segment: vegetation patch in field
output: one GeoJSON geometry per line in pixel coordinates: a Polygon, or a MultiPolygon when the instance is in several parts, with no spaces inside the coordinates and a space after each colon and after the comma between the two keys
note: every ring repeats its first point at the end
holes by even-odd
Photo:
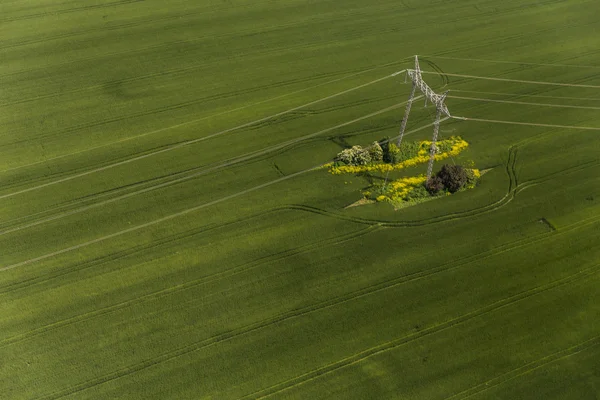
{"type": "MultiPolygon", "coordinates": [[[[474,168],[466,168],[460,165],[445,164],[439,172],[429,179],[424,175],[405,177],[390,181],[386,178],[389,172],[404,169],[428,162],[432,142],[427,140],[404,143],[400,148],[390,142],[389,138],[385,138],[379,141],[375,141],[367,148],[356,145],[343,150],[335,157],[334,162],[324,165],[334,175],[347,173],[366,174],[375,172],[386,173],[386,177],[382,182],[373,184],[362,193],[364,197],[352,206],[371,204],[377,202],[390,202],[397,209],[467,189],[474,188],[481,177],[481,172],[474,168]]],[[[443,160],[459,154],[468,147],[468,143],[459,136],[455,136],[436,142],[434,160],[443,160]]]]}
{"type": "MultiPolygon", "coordinates": [[[[401,149],[386,138],[366,148],[359,146],[354,146],[341,152],[335,157],[334,162],[324,165],[333,174],[375,172],[384,173],[404,169],[429,162],[429,149],[432,142],[427,140],[403,144],[401,149]]],[[[434,157],[435,161],[440,161],[458,155],[468,147],[468,143],[459,136],[453,136],[447,139],[436,142],[436,153],[434,157]]]]}
{"type": "Polygon", "coordinates": [[[474,168],[465,168],[459,165],[453,165],[445,164],[441,170],[428,181],[426,175],[421,175],[410,177],[405,177],[389,182],[374,184],[365,191],[363,193],[365,199],[380,202],[386,201],[392,203],[396,209],[416,204],[442,196],[448,196],[456,192],[474,188],[477,184],[481,176],[480,171],[474,168]]]}

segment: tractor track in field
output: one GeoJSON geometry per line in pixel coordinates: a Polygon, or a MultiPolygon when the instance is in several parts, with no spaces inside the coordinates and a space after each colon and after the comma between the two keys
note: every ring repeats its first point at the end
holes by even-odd
{"type": "MultiPolygon", "coordinates": [[[[263,154],[248,153],[241,158],[240,157],[228,160],[224,163],[216,163],[154,178],[126,185],[116,188],[112,188],[102,192],[68,201],[61,205],[35,213],[5,221],[1,226],[0,236],[72,215],[126,198],[180,182],[213,172],[219,169],[231,166],[238,166],[263,161],[271,157],[282,153],[300,145],[308,143],[314,140],[330,140],[332,137],[322,138],[316,137],[309,138],[304,137],[297,142],[295,138],[292,143],[283,143],[286,145],[276,145],[271,147],[268,152],[259,151],[263,154]],[[83,206],[75,210],[60,212],[71,207],[118,193],[133,189],[134,191],[102,201],[83,206]],[[56,211],[61,213],[44,218],[43,216],[56,211]],[[36,220],[31,217],[42,217],[36,220]]],[[[370,129],[357,131],[353,133],[377,132],[384,127],[374,127],[370,129]]],[[[414,133],[431,125],[427,125],[408,131],[406,135],[414,133]]],[[[353,136],[352,133],[343,136],[353,136]]]]}
{"type": "MultiPolygon", "coordinates": [[[[582,65],[572,64],[550,63],[534,63],[521,61],[499,60],[494,60],[471,58],[454,57],[446,56],[429,56],[427,57],[435,58],[453,60],[482,62],[502,64],[511,64],[516,65],[538,67],[538,66],[547,67],[555,67],[578,68],[587,68],[596,69],[600,68],[600,65],[582,65]]],[[[596,54],[600,51],[589,52],[592,54],[596,54]]],[[[576,58],[571,56],[571,58],[567,58],[567,60],[576,58]]],[[[581,56],[577,56],[578,59],[581,56]]]]}
{"type": "Polygon", "coordinates": [[[8,338],[0,339],[0,348],[46,333],[52,330],[109,314],[139,304],[151,301],[202,285],[217,281],[250,271],[262,265],[278,261],[324,248],[338,245],[364,236],[379,229],[379,226],[368,226],[359,230],[287,250],[271,254],[194,280],[188,281],[180,285],[172,286],[106,307],[81,314],[46,325],[8,338]]]}
{"type": "Polygon", "coordinates": [[[107,3],[92,5],[76,7],[49,12],[25,15],[11,18],[0,18],[0,23],[6,23],[30,19],[41,18],[49,16],[53,16],[63,14],[86,11],[105,8],[131,4],[136,3],[142,2],[145,0],[118,0],[107,3]]]}
{"type": "MultiPolygon", "coordinates": [[[[98,56],[77,59],[70,61],[12,72],[0,75],[0,79],[6,78],[12,76],[30,73],[40,71],[46,71],[50,68],[54,68],[65,67],[74,64],[98,61],[111,57],[132,55],[146,52],[162,48],[170,49],[174,48],[178,45],[182,45],[194,43],[226,37],[243,37],[255,33],[255,30],[251,29],[252,30],[242,31],[238,33],[208,36],[197,39],[189,39],[172,41],[167,43],[163,43],[140,48],[126,50],[103,54],[98,56]]],[[[340,39],[333,39],[331,40],[322,40],[318,42],[310,43],[302,43],[266,49],[262,46],[255,46],[248,49],[255,51],[249,51],[245,53],[239,53],[237,57],[246,56],[261,57],[267,55],[294,50],[314,48],[322,47],[324,45],[338,43],[340,39]]],[[[269,27],[274,31],[291,26],[303,26],[305,21],[301,23],[269,27]]],[[[361,35],[354,35],[358,38],[365,38],[366,31],[361,35]]],[[[387,31],[394,32],[398,31],[398,29],[388,29],[387,31]]],[[[378,35],[380,32],[372,32],[371,35],[378,35]]],[[[16,47],[9,44],[6,48],[16,47]]],[[[137,26],[137,24],[131,23],[131,27],[137,26]]],[[[35,42],[23,44],[33,44],[35,42]]],[[[403,61],[399,61],[395,63],[400,63],[403,61]]],[[[152,23],[153,21],[147,22],[152,23]]]]}
{"type": "MultiPolygon", "coordinates": [[[[15,336],[1,340],[0,347],[4,347],[45,333],[52,330],[115,312],[134,305],[149,301],[203,284],[229,277],[241,273],[246,272],[263,264],[280,260],[292,256],[353,240],[382,228],[382,224],[377,224],[358,231],[352,232],[340,237],[331,238],[319,243],[315,243],[263,257],[227,270],[176,286],[167,288],[110,306],[55,322],[49,325],[15,336]]],[[[600,217],[592,217],[563,227],[557,232],[547,232],[521,240],[510,242],[474,255],[446,263],[438,267],[401,276],[377,283],[342,296],[337,296],[334,302],[330,299],[323,303],[307,307],[308,312],[315,311],[349,301],[421,279],[429,278],[438,274],[451,271],[508,252],[540,243],[548,239],[552,239],[598,222],[600,217]]],[[[244,220],[280,211],[287,211],[287,208],[278,208],[243,219],[244,220]]],[[[209,230],[224,227],[220,225],[203,230],[199,233],[205,233],[209,230]]],[[[227,224],[234,224],[242,221],[233,221],[227,224]]],[[[307,311],[302,311],[303,316],[307,311]]],[[[204,340],[215,339],[212,337],[204,340]]]]}
{"type": "Polygon", "coordinates": [[[176,242],[219,229],[227,228],[233,225],[250,221],[269,214],[277,210],[267,210],[249,216],[218,224],[214,223],[209,224],[157,239],[151,242],[135,246],[121,251],[78,263],[70,267],[60,269],[57,274],[40,276],[0,286],[0,295],[25,288],[67,275],[74,272],[79,273],[85,270],[128,257],[134,255],[145,253],[149,250],[174,243],[176,242]]]}
{"type": "MultiPolygon", "coordinates": [[[[275,151],[281,150],[306,140],[354,123],[398,108],[405,103],[400,103],[346,122],[297,138],[293,139],[265,148],[215,164],[212,166],[204,166],[200,170],[178,177],[169,179],[164,182],[155,184],[129,193],[124,194],[98,202],[73,210],[22,225],[0,231],[0,236],[55,220],[82,212],[90,209],[95,208],[137,195],[169,186],[201,176],[228,167],[238,165],[253,160],[257,157],[269,154],[275,151]]],[[[417,129],[412,132],[428,127],[430,124],[417,129]]],[[[311,168],[302,172],[307,172],[315,168],[311,168]]],[[[0,198],[11,196],[9,195],[0,196],[0,198]]],[[[14,191],[13,195],[20,193],[14,191]]]]}
{"type": "Polygon", "coordinates": [[[447,398],[446,400],[456,399],[460,397],[463,400],[486,391],[500,385],[553,363],[557,362],[597,346],[600,345],[600,336],[596,336],[592,338],[581,342],[573,346],[558,351],[530,362],[520,367],[511,370],[503,374],[481,383],[461,392],[447,398]]]}
{"type": "MultiPolygon", "coordinates": [[[[170,288],[140,297],[145,301],[164,294],[175,292],[233,275],[272,261],[287,257],[296,255],[308,251],[316,250],[321,247],[311,244],[300,248],[271,255],[234,268],[230,270],[208,276],[180,286],[176,290],[170,288]]],[[[305,208],[287,207],[279,207],[239,220],[233,221],[224,225],[209,226],[183,235],[174,235],[176,238],[168,238],[155,242],[150,245],[126,251],[122,254],[118,254],[117,259],[131,255],[149,248],[180,240],[186,237],[213,230],[223,228],[228,225],[238,223],[250,219],[266,215],[270,213],[292,210],[306,210],[305,208]]],[[[435,273],[443,272],[462,266],[467,263],[481,260],[481,254],[485,258],[532,243],[536,243],[549,237],[554,237],[556,233],[542,234],[539,239],[535,238],[531,241],[519,241],[518,246],[514,246],[507,249],[499,248],[492,252],[487,251],[474,256],[474,259],[450,268],[446,267],[425,271],[424,275],[429,276],[435,273]]],[[[89,319],[90,315],[103,315],[121,309],[125,306],[137,304],[140,299],[134,299],[122,303],[71,318],[64,321],[58,321],[50,326],[56,328],[89,319]]],[[[71,268],[67,270],[61,270],[59,274],[45,278],[41,281],[36,278],[26,282],[20,282],[16,285],[5,286],[0,294],[6,293],[28,287],[32,284],[37,284],[75,271],[80,272],[97,264],[95,259],[84,268],[71,268]]],[[[560,173],[570,173],[579,171],[599,163],[591,161],[587,163],[554,173],[534,180],[528,181],[522,185],[516,185],[518,191],[523,190],[533,184],[537,184],[547,180],[560,173]]],[[[10,338],[0,341],[1,346],[43,333],[49,329],[41,329],[32,331],[33,335],[24,334],[14,338],[10,338]]],[[[560,235],[579,227],[578,223],[561,229],[560,235]]],[[[423,278],[423,273],[410,274],[411,278],[403,283],[423,278]]],[[[381,222],[374,222],[365,230],[387,226],[381,222]]],[[[354,233],[342,237],[340,242],[355,239],[354,233]]],[[[101,258],[100,263],[115,261],[114,256],[107,259],[101,258]]],[[[512,161],[506,171],[514,171],[514,156],[512,161]]],[[[593,218],[582,226],[586,226],[600,218],[593,218]]],[[[328,240],[326,245],[336,245],[337,241],[332,243],[328,240]]],[[[350,220],[353,222],[364,223],[364,221],[350,220]]],[[[358,236],[362,236],[363,232],[359,230],[358,236]]],[[[399,225],[386,225],[394,228],[399,225]]]]}
{"type": "MultiPolygon", "coordinates": [[[[260,398],[269,396],[323,375],[356,363],[374,355],[393,349],[401,345],[452,327],[501,308],[505,307],[540,293],[565,285],[594,274],[598,272],[599,264],[545,285],[538,286],[495,302],[479,309],[426,329],[394,340],[358,353],[352,356],[304,374],[298,377],[248,395],[242,398],[255,397],[260,398]]],[[[104,375],[41,397],[45,399],[58,399],[122,377],[136,373],[148,368],[176,358],[234,338],[293,318],[297,318],[312,312],[328,308],[373,293],[374,289],[369,293],[360,293],[354,292],[352,296],[340,296],[318,304],[318,309],[314,305],[284,313],[265,320],[187,345],[104,375]]]]}
{"type": "Polygon", "coordinates": [[[442,216],[410,221],[395,221],[370,219],[354,217],[316,207],[304,205],[289,205],[285,207],[290,210],[295,210],[308,212],[346,221],[370,225],[375,224],[379,224],[385,227],[393,227],[402,228],[415,227],[457,220],[480,215],[497,210],[507,205],[515,198],[517,194],[524,190],[552,179],[557,175],[568,174],[582,171],[588,168],[596,166],[600,164],[600,160],[596,161],[590,161],[530,180],[519,183],[518,180],[515,166],[516,160],[516,147],[509,153],[509,161],[505,167],[509,180],[509,187],[507,193],[502,198],[495,202],[484,206],[457,213],[447,214],[442,216]]]}
{"type": "MultiPolygon", "coordinates": [[[[351,73],[335,79],[305,88],[297,90],[256,102],[246,105],[227,110],[214,114],[170,126],[147,132],[108,143],[79,151],[65,154],[45,159],[41,161],[7,169],[0,172],[1,173],[15,170],[70,156],[75,155],[121,143],[127,141],[136,139],[167,130],[177,128],[201,121],[210,118],[249,108],[257,105],[262,104],[307,91],[333,83],[337,82],[381,68],[388,67],[398,63],[394,62],[371,68],[357,71],[351,71],[351,73]]],[[[330,99],[331,97],[317,99],[323,101],[330,99]]],[[[314,104],[314,101],[303,105],[306,106],[314,104]]],[[[293,108],[286,111],[292,111],[297,108],[293,108]]],[[[278,113],[271,116],[275,117],[279,115],[278,113]]],[[[178,145],[181,143],[171,144],[178,145]]],[[[334,93],[336,96],[338,93],[334,93]]]]}
{"type": "MultiPolygon", "coordinates": [[[[102,33],[122,29],[134,28],[145,25],[152,25],[159,22],[175,20],[174,21],[194,16],[219,12],[214,10],[201,10],[157,18],[153,18],[110,25],[73,32],[58,34],[38,39],[31,39],[18,42],[8,43],[0,45],[0,50],[2,50],[63,39],[68,39],[80,36],[96,33],[102,33]]],[[[226,33],[218,35],[204,36],[197,39],[191,39],[181,40],[145,47],[141,49],[137,49],[136,52],[141,52],[157,48],[170,47],[179,44],[186,44],[214,38],[215,39],[219,38],[242,36],[256,31],[255,27],[230,33],[226,33]]],[[[262,33],[291,27],[304,25],[307,21],[300,22],[274,25],[263,27],[262,33]]],[[[236,8],[246,8],[251,6],[238,5],[236,8]]],[[[319,18],[313,18],[309,22],[319,21],[319,18]]],[[[121,52],[108,54],[108,56],[121,54],[121,52]]],[[[39,68],[23,71],[28,72],[40,69],[39,68]]],[[[16,72],[8,75],[19,74],[24,72],[16,72]]],[[[94,57],[91,59],[97,59],[100,57],[94,57]]],[[[6,75],[0,75],[2,77],[6,75]]]]}
{"type": "MultiPolygon", "coordinates": [[[[429,57],[433,58],[448,55],[464,53],[472,53],[474,50],[482,48],[488,48],[492,46],[504,44],[504,43],[517,41],[527,38],[532,39],[533,37],[540,36],[550,32],[554,32],[558,29],[555,26],[553,27],[536,30],[534,34],[530,32],[515,34],[508,36],[501,37],[497,39],[492,39],[482,43],[475,45],[453,46],[452,49],[440,52],[429,57]]],[[[598,24],[598,21],[594,21],[583,24],[579,23],[575,23],[567,25],[563,25],[561,29],[572,28],[579,28],[583,26],[593,26],[598,24]]],[[[463,21],[463,19],[460,19],[453,22],[458,22],[463,21]]],[[[481,17],[477,15],[476,19],[480,19],[481,17]]],[[[493,14],[496,16],[500,14],[493,14]]],[[[563,0],[556,0],[561,1],[563,0]]]]}
{"type": "MultiPolygon", "coordinates": [[[[40,140],[55,137],[60,137],[75,132],[79,132],[83,130],[136,118],[140,118],[152,115],[157,115],[183,109],[213,101],[239,97],[241,95],[249,94],[262,91],[266,89],[282,87],[287,85],[284,83],[275,83],[273,84],[225,93],[220,93],[216,95],[208,96],[182,102],[148,110],[128,114],[116,117],[107,118],[102,120],[74,125],[70,126],[69,128],[51,132],[36,135],[11,142],[0,143],[0,147],[6,147],[25,144],[25,143],[36,142],[40,140]]],[[[295,83],[299,83],[303,81],[309,81],[310,77],[302,79],[298,79],[295,83]]],[[[334,110],[339,108],[331,107],[334,110]]],[[[312,113],[319,113],[316,110],[312,113]]],[[[394,96],[385,96],[389,98],[394,96]]],[[[13,133],[18,134],[18,132],[13,133]]]]}
{"type": "MultiPolygon", "coordinates": [[[[214,14],[233,7],[226,7],[221,9],[210,8],[200,9],[194,11],[160,17],[109,25],[105,26],[50,36],[46,36],[41,39],[31,39],[18,42],[9,43],[0,43],[0,50],[42,43],[55,40],[67,39],[90,34],[123,29],[135,28],[139,26],[156,24],[158,22],[184,19],[188,19],[192,16],[196,16],[206,14],[214,14]]],[[[190,39],[174,41],[157,45],[150,46],[140,49],[135,50],[135,52],[141,52],[158,48],[171,47],[177,44],[184,44],[207,40],[219,39],[229,37],[241,37],[258,33],[256,29],[257,28],[254,27],[229,33],[206,36],[196,39],[190,39]]],[[[297,22],[265,26],[260,29],[261,34],[280,31],[280,30],[300,26],[304,26],[311,23],[320,23],[324,22],[323,17],[314,17],[297,22]]],[[[339,20],[346,20],[351,17],[356,17],[364,14],[361,8],[346,12],[339,20]]],[[[130,53],[130,51],[126,51],[107,54],[82,60],[82,61],[93,60],[106,56],[119,55],[125,53],[130,53]]],[[[5,76],[29,72],[42,69],[41,67],[33,69],[0,75],[0,79],[5,76]]],[[[256,1],[251,5],[243,5],[239,4],[235,6],[236,12],[243,8],[249,8],[254,6],[258,3],[256,1]]],[[[328,15],[326,21],[330,23],[332,22],[331,16],[328,15]]],[[[58,64],[62,65],[80,61],[76,61],[58,64]]],[[[145,0],[129,0],[130,2],[143,1],[145,0]]],[[[371,6],[368,11],[374,11],[371,6]]],[[[50,15],[54,13],[47,13],[50,15]]]]}
{"type": "Polygon", "coordinates": [[[380,224],[387,227],[413,227],[450,221],[477,215],[496,210],[512,201],[516,194],[517,190],[517,179],[514,166],[516,162],[516,156],[517,150],[514,146],[509,151],[507,163],[505,167],[509,180],[507,192],[501,199],[493,203],[480,207],[461,212],[453,213],[440,216],[411,221],[394,221],[370,219],[355,217],[306,205],[288,205],[287,208],[309,212],[358,223],[369,224],[380,224]]]}
{"type": "MultiPolygon", "coordinates": [[[[188,72],[203,69],[204,63],[186,67],[176,68],[170,70],[164,71],[122,79],[111,81],[100,84],[70,90],[66,90],[33,97],[0,103],[0,107],[5,107],[58,97],[69,94],[73,94],[100,89],[104,90],[120,86],[124,84],[150,79],[158,77],[173,76],[180,74],[184,74],[188,72]]],[[[209,96],[201,99],[207,102],[226,98],[230,98],[245,94],[256,92],[261,90],[282,87],[299,83],[303,83],[308,81],[336,76],[344,74],[337,72],[335,73],[325,73],[313,75],[309,77],[292,79],[284,81],[275,82],[271,84],[253,88],[223,93],[219,94],[220,97],[209,96]]]]}
{"type": "Polygon", "coordinates": [[[565,277],[533,288],[508,297],[476,310],[439,324],[422,330],[367,349],[335,362],[331,363],[275,385],[241,397],[240,399],[263,399],[290,389],[332,373],[343,368],[359,363],[368,358],[393,350],[398,347],[430,335],[438,333],[500,309],[512,305],[536,295],[577,282],[585,278],[593,276],[600,271],[600,263],[565,277]]]}
{"type": "MultiPolygon", "coordinates": [[[[55,180],[31,187],[6,194],[0,195],[0,199],[14,196],[23,193],[64,182],[105,170],[160,154],[197,143],[235,131],[255,125],[293,112],[351,92],[393,77],[388,75],[371,81],[333,94],[280,112],[229,128],[199,138],[191,139],[149,152],[96,168],[71,175],[55,180]]],[[[156,133],[174,127],[166,127],[149,133],[156,133]]],[[[187,123],[175,125],[177,127],[187,123]]],[[[264,102],[275,100],[269,99],[264,102]]],[[[138,139],[141,135],[136,136],[138,139]]]]}
{"type": "MultiPolygon", "coordinates": [[[[513,146],[509,149],[508,160],[505,168],[509,181],[506,195],[496,202],[487,205],[462,212],[449,214],[441,216],[412,221],[396,221],[374,220],[347,216],[342,214],[304,205],[289,205],[282,208],[299,210],[364,224],[378,224],[389,227],[408,227],[421,226],[433,223],[447,222],[478,215],[496,210],[511,202],[520,190],[515,168],[517,148],[513,146]]],[[[8,270],[42,260],[93,244],[169,220],[188,213],[241,195],[314,170],[315,168],[304,170],[224,197],[220,199],[206,203],[139,225],[63,249],[1,268],[0,271],[8,270]]],[[[67,216],[62,214],[17,228],[2,232],[5,234],[67,216]]],[[[139,191],[84,207],[82,211],[120,199],[124,196],[128,197],[134,194],[139,194],[139,191]]],[[[71,211],[68,215],[73,215],[77,211],[71,211]]],[[[143,191],[153,190],[153,188],[147,188],[143,191]]],[[[162,186],[172,184],[168,182],[162,186]]]]}
{"type": "MultiPolygon", "coordinates": [[[[520,248],[544,241],[549,238],[560,236],[572,231],[598,222],[599,217],[591,217],[563,227],[557,232],[541,234],[528,239],[515,241],[481,253],[467,257],[459,263],[451,262],[433,270],[410,274],[377,284],[338,298],[337,303],[332,303],[332,298],[319,306],[314,305],[298,314],[297,310],[295,314],[285,313],[274,319],[270,319],[268,325],[324,308],[330,307],[340,302],[346,302],[356,298],[371,294],[404,283],[427,277],[441,272],[445,272],[478,261],[520,248]]],[[[162,355],[152,360],[144,362],[120,371],[124,373],[111,374],[102,378],[100,383],[95,381],[94,385],[118,378],[124,374],[132,373],[156,364],[222,341],[259,329],[264,326],[251,325],[230,332],[206,339],[162,355]]]]}

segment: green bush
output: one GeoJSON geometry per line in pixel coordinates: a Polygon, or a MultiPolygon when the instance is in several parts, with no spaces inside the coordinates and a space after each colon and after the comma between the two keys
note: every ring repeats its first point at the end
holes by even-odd
{"type": "Polygon", "coordinates": [[[376,140],[369,148],[369,152],[371,159],[372,162],[381,162],[383,159],[383,155],[384,153],[382,148],[379,143],[376,140]]]}
{"type": "Polygon", "coordinates": [[[431,195],[435,195],[439,193],[440,191],[444,190],[444,184],[441,178],[437,176],[432,176],[426,183],[426,189],[431,195]]]}
{"type": "Polygon", "coordinates": [[[344,149],[335,157],[334,161],[343,163],[346,165],[368,165],[371,161],[371,156],[368,149],[364,149],[360,146],[356,145],[349,149],[344,149]]]}
{"type": "Polygon", "coordinates": [[[462,166],[458,165],[453,165],[445,164],[437,174],[436,177],[440,179],[444,186],[449,192],[454,193],[464,187],[467,182],[467,174],[465,170],[462,166]]]}
{"type": "Polygon", "coordinates": [[[478,179],[473,170],[474,169],[465,169],[465,171],[467,178],[466,182],[465,187],[471,188],[476,186],[478,179]]]}
{"type": "Polygon", "coordinates": [[[389,137],[385,137],[378,141],[383,153],[382,158],[383,162],[387,163],[391,163],[392,161],[391,156],[389,152],[389,142],[390,138],[389,137]]]}
{"type": "Polygon", "coordinates": [[[443,141],[439,141],[437,142],[436,143],[436,153],[443,153],[450,152],[452,149],[452,144],[451,142],[443,141]]]}
{"type": "Polygon", "coordinates": [[[417,156],[420,148],[421,147],[419,142],[403,142],[396,157],[396,164],[406,160],[413,158],[417,156]]]}
{"type": "Polygon", "coordinates": [[[400,152],[399,148],[394,143],[390,143],[388,147],[388,151],[390,160],[390,163],[398,163],[400,152]]]}
{"type": "Polygon", "coordinates": [[[417,187],[416,187],[406,195],[406,200],[409,201],[413,201],[429,197],[431,196],[424,184],[417,187]]]}

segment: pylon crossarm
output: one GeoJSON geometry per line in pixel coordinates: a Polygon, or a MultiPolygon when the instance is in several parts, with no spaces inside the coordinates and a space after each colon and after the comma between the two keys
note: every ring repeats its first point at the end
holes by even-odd
{"type": "Polygon", "coordinates": [[[441,107],[444,114],[449,117],[451,116],[447,108],[443,102],[442,97],[434,92],[426,83],[422,78],[420,70],[407,70],[407,74],[425,96],[426,102],[429,101],[437,107],[441,107]]]}

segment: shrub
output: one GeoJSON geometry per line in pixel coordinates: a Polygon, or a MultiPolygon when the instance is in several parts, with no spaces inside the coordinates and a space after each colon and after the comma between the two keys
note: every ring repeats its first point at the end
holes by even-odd
{"type": "Polygon", "coordinates": [[[398,163],[418,156],[420,147],[422,142],[408,142],[404,141],[399,149],[399,151],[395,158],[395,162],[398,163]]]}
{"type": "Polygon", "coordinates": [[[369,152],[371,159],[372,162],[381,162],[383,159],[383,150],[379,143],[376,140],[369,148],[369,152]]]}
{"type": "Polygon", "coordinates": [[[471,188],[475,187],[481,175],[480,176],[480,172],[478,169],[466,168],[465,171],[467,176],[467,180],[465,186],[469,188],[471,188]]]}
{"type": "Polygon", "coordinates": [[[443,153],[450,152],[452,149],[452,142],[447,140],[442,140],[444,141],[440,141],[436,142],[436,153],[443,153]]]}
{"type": "Polygon", "coordinates": [[[387,136],[378,141],[383,153],[382,158],[383,162],[387,163],[391,163],[391,158],[389,152],[389,139],[391,139],[387,136]]]}
{"type": "Polygon", "coordinates": [[[371,156],[368,149],[364,149],[360,146],[356,145],[349,149],[344,149],[336,156],[335,161],[343,163],[347,165],[368,165],[371,161],[371,156]]]}
{"type": "Polygon", "coordinates": [[[344,149],[335,157],[335,161],[343,163],[347,165],[351,165],[352,164],[353,154],[353,150],[351,149],[344,149]]]}
{"type": "Polygon", "coordinates": [[[454,165],[444,164],[436,176],[440,179],[444,186],[450,193],[454,193],[464,187],[467,182],[467,174],[465,170],[462,166],[458,165],[454,165]]]}
{"type": "Polygon", "coordinates": [[[366,165],[370,163],[371,161],[371,157],[370,153],[368,149],[364,149],[359,146],[353,146],[352,150],[353,149],[355,149],[353,157],[353,165],[366,165]]]}
{"type": "Polygon", "coordinates": [[[426,185],[426,189],[431,195],[435,195],[444,189],[444,184],[441,178],[437,176],[433,176],[427,181],[426,185]]]}
{"type": "Polygon", "coordinates": [[[394,143],[390,143],[388,147],[388,152],[390,160],[390,163],[396,163],[400,162],[400,149],[394,143]]]}
{"type": "Polygon", "coordinates": [[[419,185],[409,192],[406,196],[406,200],[408,201],[412,201],[424,198],[430,197],[430,194],[425,186],[426,185],[419,185]]]}

